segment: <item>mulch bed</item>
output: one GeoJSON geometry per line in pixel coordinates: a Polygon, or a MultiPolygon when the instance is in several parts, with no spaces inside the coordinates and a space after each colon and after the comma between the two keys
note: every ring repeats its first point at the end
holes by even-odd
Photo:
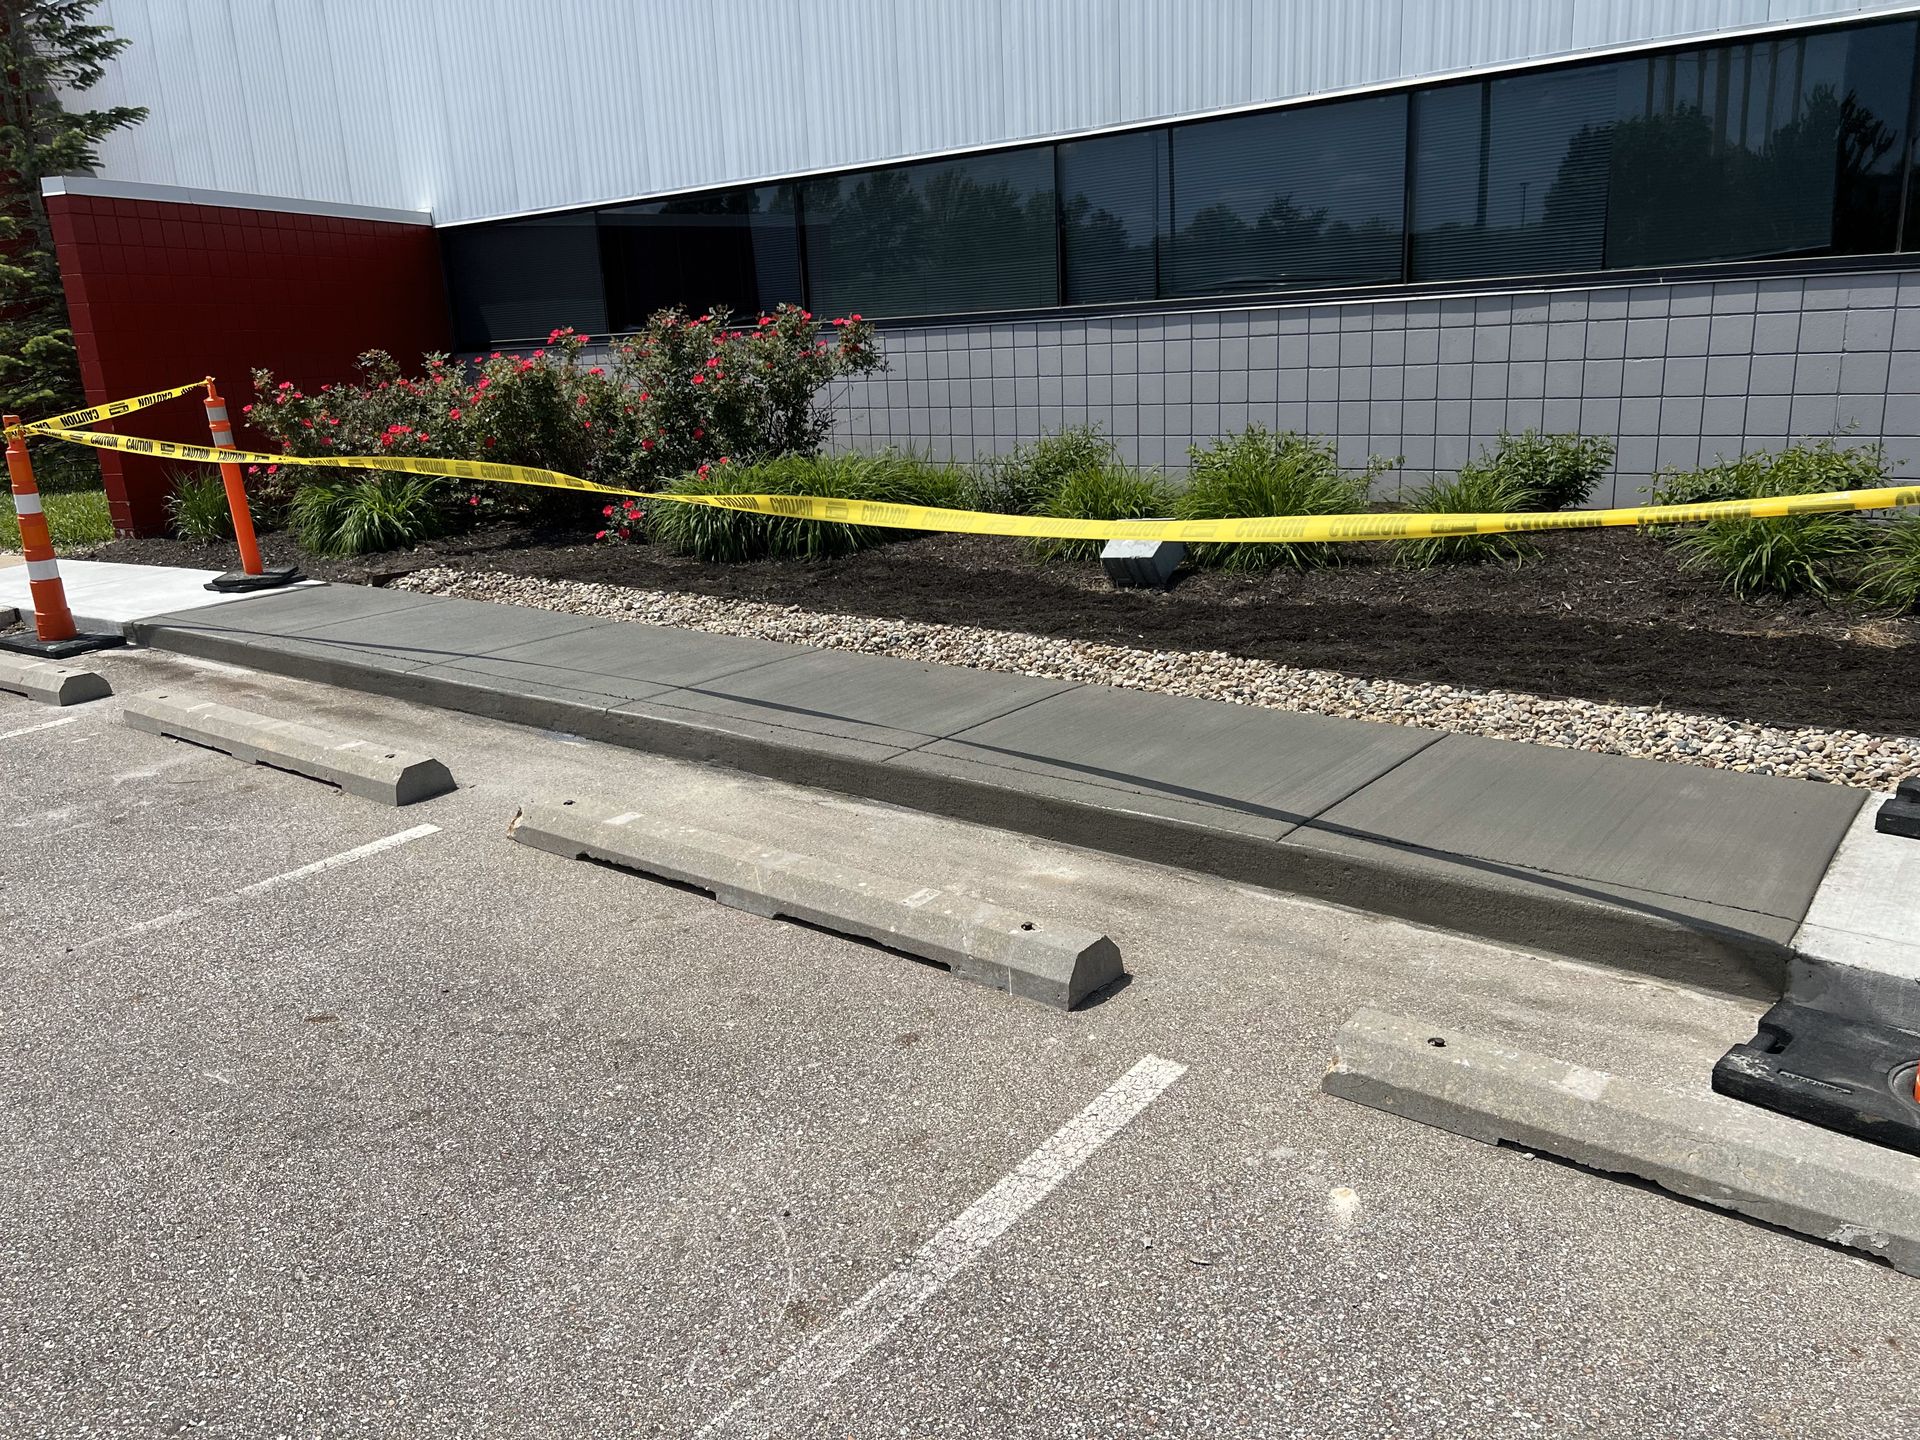
{"type": "MultiPolygon", "coordinates": [[[[1920,617],[1877,618],[1837,602],[1737,603],[1710,577],[1682,570],[1667,546],[1630,530],[1538,536],[1542,558],[1529,564],[1403,571],[1361,546],[1350,564],[1311,573],[1191,574],[1166,594],[1111,590],[1094,564],[1036,565],[1017,541],[944,535],[912,540],[830,563],[768,562],[719,567],[665,554],[655,547],[598,545],[583,535],[494,527],[394,553],[343,562],[304,557],[281,535],[264,541],[270,562],[298,561],[314,577],[378,584],[414,569],[440,565],[730,597],[874,617],[963,624],[1159,649],[1212,650],[1359,675],[1703,711],[1774,724],[1920,734],[1920,617]]],[[[91,559],[226,568],[233,563],[229,551],[168,540],[133,540],[95,548],[91,559]]]]}

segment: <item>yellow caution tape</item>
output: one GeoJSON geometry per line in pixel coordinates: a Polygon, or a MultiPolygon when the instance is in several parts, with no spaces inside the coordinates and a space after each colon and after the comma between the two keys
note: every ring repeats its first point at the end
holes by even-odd
{"type": "Polygon", "coordinates": [[[638,496],[648,493],[611,487],[563,473],[539,468],[463,460],[400,456],[335,456],[313,457],[212,447],[159,440],[63,429],[47,429],[41,433],[77,444],[158,458],[217,464],[389,470],[429,475],[530,485],[624,496],[638,496]]]}
{"type": "Polygon", "coordinates": [[[51,434],[127,414],[206,388],[207,381],[201,380],[169,389],[62,414],[48,419],[27,423],[18,428],[24,434],[51,434]]]}
{"type": "Polygon", "coordinates": [[[1337,543],[1624,527],[1644,527],[1920,506],[1920,486],[1904,486],[1670,506],[1525,513],[1368,513],[1316,516],[1283,516],[1184,521],[1059,519],[818,496],[661,493],[615,487],[542,468],[459,460],[395,456],[301,456],[234,450],[57,428],[46,422],[41,434],[96,448],[193,462],[351,469],[370,469],[535,486],[716,508],[765,516],[897,529],[1051,539],[1177,541],[1189,543],[1337,543]]]}
{"type": "Polygon", "coordinates": [[[1660,526],[1739,518],[1772,518],[1800,514],[1860,511],[1920,505],[1920,486],[1875,489],[1676,506],[1533,513],[1370,513],[1318,516],[1286,516],[1180,521],[1151,520],[1115,521],[1060,519],[806,496],[742,495],[657,495],[652,498],[772,516],[916,530],[1058,539],[1177,541],[1188,543],[1311,543],[1372,541],[1629,526],[1660,526]]]}

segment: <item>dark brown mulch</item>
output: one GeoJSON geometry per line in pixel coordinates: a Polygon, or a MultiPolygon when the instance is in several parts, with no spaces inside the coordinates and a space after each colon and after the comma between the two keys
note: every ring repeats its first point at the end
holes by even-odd
{"type": "MultiPolygon", "coordinates": [[[[443,565],[733,597],[878,617],[957,623],[1156,648],[1213,650],[1360,675],[1700,710],[1788,726],[1809,725],[1902,734],[1920,733],[1920,616],[1891,620],[1809,600],[1762,604],[1736,602],[1708,576],[1683,571],[1666,545],[1631,531],[1540,536],[1541,559],[1529,564],[1402,571],[1360,546],[1352,563],[1312,573],[1192,574],[1167,593],[1114,592],[1091,564],[1038,566],[1018,542],[953,535],[912,540],[831,563],[764,562],[737,566],[706,565],[645,546],[610,547],[574,536],[497,527],[399,552],[342,563],[301,557],[282,536],[268,537],[269,558],[299,559],[314,576],[379,584],[410,569],[443,565]]],[[[120,541],[94,552],[99,559],[226,567],[227,552],[164,540],[120,541]]]]}

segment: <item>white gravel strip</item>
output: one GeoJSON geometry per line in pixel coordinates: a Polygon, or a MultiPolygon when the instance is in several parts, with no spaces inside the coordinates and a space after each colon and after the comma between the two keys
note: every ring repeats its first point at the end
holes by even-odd
{"type": "Polygon", "coordinates": [[[1753,773],[1825,780],[1881,791],[1920,773],[1920,739],[1811,728],[1790,729],[1675,710],[1357,677],[1213,652],[1160,651],[957,625],[866,618],[728,598],[432,567],[402,577],[397,588],[726,634],[1328,715],[1753,773]]]}

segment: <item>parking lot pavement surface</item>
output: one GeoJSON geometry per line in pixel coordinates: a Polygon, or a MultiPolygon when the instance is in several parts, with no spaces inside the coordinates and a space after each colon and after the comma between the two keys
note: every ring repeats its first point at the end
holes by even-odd
{"type": "Polygon", "coordinates": [[[1360,1005],[1407,1010],[1615,1072],[1702,1091],[1712,1058],[1749,1033],[1756,1007],[1203,878],[719,771],[314,686],[132,651],[99,659],[120,692],[180,690],[441,756],[462,788],[401,810],[116,724],[114,700],[56,713],[0,695],[0,831],[10,878],[0,910],[0,1434],[28,1436],[526,1436],[1909,1435],[1920,1420],[1915,1283],[1868,1261],[1641,1188],[1416,1126],[1318,1093],[1336,1029],[1360,1005]],[[524,802],[598,798],[963,891],[1112,934],[1131,978],[1071,1015],[973,987],[883,949],[723,908],[703,895],[511,844],[506,825],[524,802]]]}

